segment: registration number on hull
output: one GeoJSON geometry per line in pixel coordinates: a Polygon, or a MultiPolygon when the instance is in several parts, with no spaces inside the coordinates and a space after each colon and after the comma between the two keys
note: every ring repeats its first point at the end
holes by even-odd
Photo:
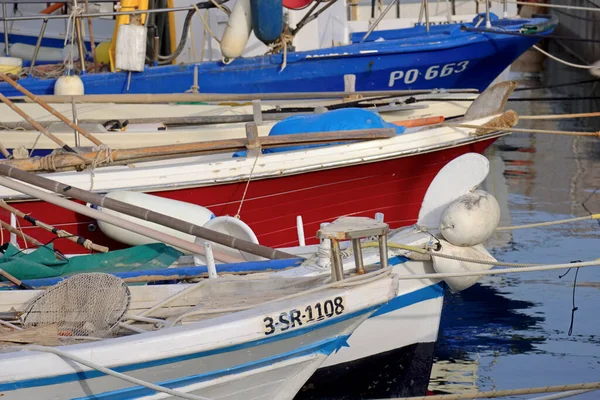
{"type": "Polygon", "coordinates": [[[345,299],[341,295],[334,298],[308,305],[300,309],[294,309],[280,313],[279,315],[267,316],[263,319],[264,324],[263,326],[264,334],[268,336],[277,332],[284,332],[288,330],[296,328],[313,323],[325,320],[344,313],[346,308],[345,303],[345,299]]]}
{"type": "Polygon", "coordinates": [[[390,74],[388,85],[389,87],[393,87],[397,82],[409,85],[423,79],[427,81],[434,80],[438,78],[442,78],[465,71],[470,61],[463,61],[456,63],[450,63],[443,65],[435,65],[431,66],[424,71],[414,68],[415,69],[392,71],[390,74]]]}

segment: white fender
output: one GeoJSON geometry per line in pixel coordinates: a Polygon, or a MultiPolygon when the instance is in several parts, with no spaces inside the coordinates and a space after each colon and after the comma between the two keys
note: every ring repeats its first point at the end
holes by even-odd
{"type": "Polygon", "coordinates": [[[489,172],[489,162],[486,157],[476,153],[467,153],[451,161],[443,167],[430,184],[424,197],[418,218],[417,225],[422,228],[435,229],[439,227],[442,214],[447,207],[451,203],[461,196],[468,193],[480,185],[487,176],[489,172]]]}
{"type": "MultiPolygon", "coordinates": [[[[127,191],[116,191],[106,194],[106,197],[150,210],[197,225],[202,226],[208,221],[215,217],[211,211],[204,207],[180,201],[160,197],[139,192],[127,191]]],[[[112,239],[131,246],[153,243],[157,241],[101,221],[96,222],[102,232],[112,239]]],[[[106,208],[98,207],[98,209],[105,213],[117,216],[122,219],[136,223],[162,232],[190,242],[194,242],[196,238],[192,235],[187,234],[179,231],[123,214],[106,208]]]]}
{"type": "MultiPolygon", "coordinates": [[[[497,261],[481,244],[471,247],[463,247],[457,246],[440,239],[441,249],[432,253],[432,257],[434,269],[438,273],[473,272],[480,272],[490,270],[494,265],[489,265],[460,261],[439,257],[435,257],[436,253],[486,261],[497,261]]],[[[483,276],[479,275],[474,276],[443,278],[453,293],[467,289],[476,283],[483,276]]]]}
{"type": "MultiPolygon", "coordinates": [[[[212,219],[204,224],[205,228],[217,231],[231,236],[258,244],[258,238],[249,226],[239,219],[229,216],[221,216],[212,219]]],[[[250,261],[255,261],[262,260],[262,258],[257,256],[234,249],[217,243],[211,242],[213,249],[213,251],[250,261]]],[[[196,238],[195,243],[200,246],[204,246],[206,240],[201,238],[196,238]]],[[[207,262],[203,256],[199,255],[195,255],[195,259],[203,263],[207,262]]]]}
{"type": "Polygon", "coordinates": [[[80,77],[76,75],[69,76],[63,75],[58,78],[55,83],[54,90],[54,95],[84,95],[84,85],[80,77]]]}
{"type": "Polygon", "coordinates": [[[231,13],[220,44],[221,53],[223,56],[223,63],[228,64],[234,59],[240,57],[243,53],[251,33],[252,29],[250,0],[237,0],[237,1],[231,13]]]}
{"type": "Polygon", "coordinates": [[[439,228],[442,235],[449,242],[457,246],[473,246],[482,243],[486,240],[493,234],[499,223],[500,219],[500,208],[498,203],[494,196],[489,193],[482,190],[476,190],[461,196],[450,204],[443,212],[439,228]]]}

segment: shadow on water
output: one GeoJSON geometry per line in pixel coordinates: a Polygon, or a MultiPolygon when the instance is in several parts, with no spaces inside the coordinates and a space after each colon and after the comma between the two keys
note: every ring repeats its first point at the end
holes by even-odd
{"type": "Polygon", "coordinates": [[[489,351],[504,353],[524,353],[533,351],[534,345],[544,342],[544,336],[530,336],[518,333],[524,331],[529,332],[539,330],[539,324],[544,321],[544,317],[528,315],[520,311],[531,309],[536,305],[532,302],[512,299],[504,296],[500,289],[487,285],[477,284],[463,292],[455,294],[448,293],[445,297],[443,314],[436,349],[436,358],[440,360],[461,360],[468,359],[474,352],[489,351]]]}
{"type": "MultiPolygon", "coordinates": [[[[568,333],[571,316],[574,272],[559,280],[559,271],[482,278],[481,283],[461,293],[447,294],[436,349],[436,361],[431,375],[430,390],[439,393],[458,393],[467,391],[504,389],[597,381],[600,368],[600,317],[596,310],[600,293],[600,273],[596,268],[580,269],[575,295],[577,311],[572,336],[568,333]]],[[[583,216],[600,212],[600,141],[596,137],[514,134],[498,140],[485,154],[490,161],[491,172],[482,188],[494,194],[501,206],[501,227],[583,216]]],[[[599,258],[600,225],[596,220],[580,223],[497,234],[485,245],[497,259],[510,262],[555,263],[599,258]]],[[[546,101],[544,97],[565,97],[600,96],[600,81],[579,85],[569,85],[558,88],[518,91],[512,97],[527,98],[532,101],[510,101],[507,108],[515,110],[520,115],[547,115],[600,112],[600,100],[576,100],[546,101]]],[[[590,74],[546,61],[544,73],[512,73],[506,78],[520,81],[522,87],[540,87],[592,79],[590,74]]],[[[600,118],[578,118],[574,119],[559,119],[521,120],[518,126],[538,129],[600,132],[600,118]]],[[[597,392],[576,397],[583,399],[600,398],[597,392]]],[[[552,54],[559,54],[551,44],[549,49],[552,54]]]]}

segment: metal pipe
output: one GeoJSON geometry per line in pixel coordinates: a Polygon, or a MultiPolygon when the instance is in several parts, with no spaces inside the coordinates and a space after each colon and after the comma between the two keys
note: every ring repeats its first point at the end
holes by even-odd
{"type": "Polygon", "coordinates": [[[398,0],[394,0],[390,3],[389,3],[385,10],[380,14],[374,23],[369,29],[359,43],[363,43],[375,29],[381,21],[393,6],[398,0]]]}
{"type": "Polygon", "coordinates": [[[423,0],[424,10],[425,18],[425,22],[426,32],[429,33],[430,29],[429,15],[428,8],[428,0],[423,0]]]}
{"type": "MultiPolygon", "coordinates": [[[[46,192],[29,185],[1,176],[0,179],[0,185],[42,200],[78,213],[142,235],[146,236],[159,242],[163,242],[188,251],[193,254],[205,255],[205,251],[204,247],[139,224],[118,217],[75,202],[59,196],[55,194],[46,192]]],[[[220,260],[227,263],[240,262],[240,259],[218,252],[213,252],[215,257],[220,260]]]]}
{"type": "Polygon", "coordinates": [[[380,264],[382,269],[384,269],[388,267],[388,253],[387,238],[387,234],[383,234],[378,237],[379,246],[380,258],[380,264]]]}
{"type": "Polygon", "coordinates": [[[503,0],[503,17],[506,18],[508,17],[507,6],[507,0],[503,0]]]}
{"type": "Polygon", "coordinates": [[[352,244],[355,262],[356,272],[358,274],[364,274],[365,272],[362,255],[362,251],[360,241],[360,239],[352,239],[352,244]]]}
{"type": "MultiPolygon", "coordinates": [[[[83,13],[78,17],[93,18],[97,18],[109,16],[128,15],[149,14],[167,12],[188,11],[194,9],[193,5],[185,7],[176,7],[159,9],[149,10],[145,10],[117,11],[101,13],[83,13]]],[[[50,15],[30,15],[26,16],[4,17],[0,18],[4,21],[36,20],[45,18],[50,19],[66,19],[70,18],[70,14],[54,14],[50,15]]],[[[3,3],[3,7],[5,7],[5,3],[3,3]]]]}
{"type": "Polygon", "coordinates": [[[332,273],[332,279],[335,281],[340,281],[344,279],[343,264],[340,247],[339,241],[331,238],[331,251],[332,261],[331,265],[332,273]]]}
{"type": "Polygon", "coordinates": [[[486,21],[486,28],[491,28],[490,15],[490,2],[489,0],[485,0],[485,4],[486,8],[485,7],[486,21]]]}
{"type": "Polygon", "coordinates": [[[2,3],[3,17],[3,22],[4,36],[5,50],[5,54],[6,56],[10,56],[9,51],[9,42],[8,31],[8,27],[7,10],[6,3],[2,3]]]}
{"type": "Polygon", "coordinates": [[[44,35],[47,27],[48,21],[47,19],[44,19],[42,25],[38,38],[32,59],[29,69],[29,74],[31,74],[33,70],[38,56],[42,41],[44,35]]]}
{"type": "MultiPolygon", "coordinates": [[[[81,21],[80,17],[75,14],[74,17],[75,30],[76,34],[81,66],[81,74],[86,74],[85,56],[84,39],[81,26],[81,21]]],[[[73,5],[76,9],[78,7],[77,0],[73,0],[73,5]]]]}

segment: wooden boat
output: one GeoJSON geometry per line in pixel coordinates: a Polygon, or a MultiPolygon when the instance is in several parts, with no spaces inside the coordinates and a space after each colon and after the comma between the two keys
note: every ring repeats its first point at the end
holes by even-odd
{"type": "MultiPolygon", "coordinates": [[[[289,278],[285,280],[264,279],[258,284],[250,279],[239,280],[217,279],[204,284],[204,290],[211,295],[198,304],[205,313],[201,320],[181,326],[166,327],[160,330],[95,341],[66,345],[59,341],[59,346],[0,347],[0,390],[5,398],[70,398],[127,397],[156,396],[161,399],[174,393],[164,391],[170,389],[177,394],[190,394],[204,398],[256,399],[260,398],[291,399],[327,356],[343,346],[356,328],[393,297],[397,289],[397,280],[387,271],[377,271],[375,276],[371,274],[361,276],[346,285],[342,282],[327,286],[320,279],[289,278]],[[233,291],[248,297],[234,301],[232,305],[243,305],[244,311],[230,312],[232,302],[227,296],[233,291]],[[121,376],[109,376],[102,367],[137,378],[129,382],[121,376]],[[315,316],[298,317],[308,308],[314,308],[315,316]],[[291,316],[286,326],[278,322],[291,316]],[[162,386],[160,392],[147,383],[162,386]]],[[[69,325],[58,324],[62,336],[69,325]]],[[[180,318],[193,314],[195,308],[190,308],[180,318]]],[[[96,293],[111,293],[101,287],[96,293]]],[[[23,335],[27,330],[17,332],[23,335]]]]}
{"type": "MultiPolygon", "coordinates": [[[[415,222],[421,201],[429,184],[437,172],[449,161],[467,152],[481,153],[498,137],[507,133],[501,130],[476,133],[476,129],[435,125],[430,128],[409,128],[405,133],[388,139],[259,155],[260,163],[256,157],[234,157],[229,153],[98,168],[91,171],[50,173],[45,176],[74,187],[89,189],[102,193],[118,190],[141,191],[206,207],[216,215],[238,215],[253,229],[261,243],[273,247],[287,247],[297,243],[296,217],[301,214],[306,231],[316,231],[322,220],[332,220],[344,215],[371,216],[376,211],[384,211],[391,227],[405,226],[415,222]]],[[[11,190],[0,189],[0,198],[19,202],[18,206],[23,212],[46,218],[49,223],[113,248],[119,248],[120,244],[106,239],[94,221],[39,201],[31,200],[11,190]]],[[[497,106],[502,109],[507,96],[514,85],[508,84],[491,89],[479,97],[465,117],[472,120],[471,125],[482,126],[500,116],[497,106]],[[485,110],[475,115],[474,110],[483,105],[485,110]],[[490,104],[494,107],[493,114],[489,116],[490,104]]],[[[46,232],[36,232],[36,228],[23,228],[44,242],[51,240],[52,236],[46,232]]],[[[76,246],[61,242],[58,247],[67,253],[82,251],[76,246]]],[[[21,168],[31,161],[21,160],[12,164],[21,168]]],[[[9,222],[9,215],[4,211],[1,218],[9,222]]],[[[308,243],[315,243],[314,239],[308,237],[308,243]]]]}
{"type": "MultiPolygon", "coordinates": [[[[219,264],[215,266],[218,271],[232,277],[217,279],[235,283],[249,279],[248,287],[253,287],[260,293],[269,280],[293,282],[290,278],[310,280],[330,276],[329,265],[338,272],[336,276],[343,276],[363,268],[369,273],[371,266],[378,264],[399,277],[398,287],[389,302],[373,314],[347,341],[347,345],[330,355],[323,366],[312,379],[310,387],[304,393],[317,396],[371,393],[378,396],[401,395],[424,395],[427,386],[442,309],[444,284],[437,278],[428,278],[426,274],[433,273],[440,268],[479,271],[482,267],[469,263],[457,263],[453,260],[435,259],[419,253],[430,245],[442,218],[442,212],[455,203],[463,203],[463,197],[484,180],[490,166],[484,156],[468,154],[448,164],[436,178],[429,189],[421,210],[418,225],[391,232],[386,239],[387,224],[365,218],[344,217],[321,229],[318,235],[323,240],[320,245],[282,249],[286,253],[300,258],[232,264],[219,264]],[[329,246],[336,239],[341,249],[339,261],[329,246]],[[350,233],[359,241],[350,243],[340,238],[350,233]],[[376,365],[386,365],[385,377],[374,384],[382,375],[376,365]],[[447,183],[451,176],[456,178],[450,187],[447,183]],[[386,254],[386,263],[381,262],[381,254],[386,254]],[[376,246],[378,236],[384,239],[376,246]],[[260,273],[254,277],[248,273],[260,273]]],[[[148,317],[169,319],[217,295],[199,284],[132,286],[130,313],[148,317]],[[168,304],[163,301],[168,298],[173,300],[168,304]],[[159,302],[163,307],[154,307],[159,302]]],[[[168,269],[115,274],[126,281],[137,282],[196,278],[206,276],[208,265],[182,266],[168,269]]],[[[20,310],[41,292],[35,291],[0,291],[0,315],[11,310],[20,310]]],[[[434,239],[441,244],[438,253],[487,260],[494,260],[480,244],[469,247],[453,247],[451,243],[434,239]]],[[[219,297],[228,307],[234,305],[238,295],[245,299],[248,294],[237,285],[219,297]]],[[[60,279],[25,280],[27,284],[36,287],[44,287],[58,283],[60,279]]],[[[476,282],[476,280],[463,281],[447,280],[453,289],[461,290],[476,282]]],[[[493,232],[495,226],[492,221],[489,232],[493,232]]]]}
{"type": "MultiPolygon", "coordinates": [[[[108,147],[115,149],[190,143],[208,140],[239,138],[245,135],[245,123],[225,123],[242,115],[254,120],[252,107],[243,102],[238,105],[222,104],[151,104],[79,103],[75,105],[76,113],[73,117],[73,106],[69,103],[53,103],[49,105],[70,120],[78,119],[78,124],[108,147]]],[[[421,94],[378,100],[379,107],[367,108],[378,112],[388,122],[424,124],[429,118],[448,119],[463,116],[477,94],[473,93],[440,93],[421,94]]],[[[23,148],[32,156],[45,156],[56,148],[56,143],[36,130],[4,104],[0,104],[1,125],[9,129],[0,131],[0,142],[12,153],[14,149],[23,148]]],[[[274,124],[283,117],[298,114],[284,110],[309,110],[316,107],[340,106],[345,103],[333,99],[317,101],[262,101],[263,123],[258,126],[258,135],[266,136],[274,124]]],[[[20,109],[51,132],[63,142],[74,148],[78,146],[84,147],[94,145],[83,137],[77,141],[74,131],[39,105],[27,103],[18,105],[20,109]]],[[[366,98],[363,104],[369,104],[366,98]]]]}

